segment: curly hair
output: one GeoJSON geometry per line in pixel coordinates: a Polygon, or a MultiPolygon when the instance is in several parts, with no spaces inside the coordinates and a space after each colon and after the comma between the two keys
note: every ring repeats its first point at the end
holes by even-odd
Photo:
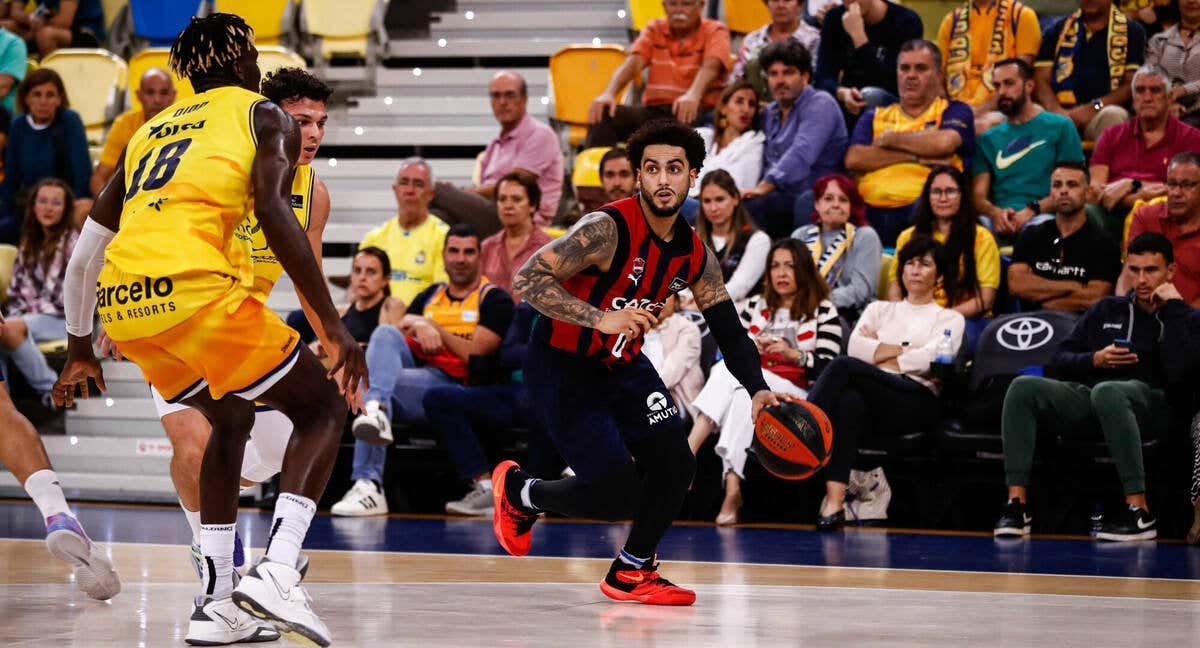
{"type": "Polygon", "coordinates": [[[179,35],[171,47],[169,57],[169,65],[180,77],[190,79],[201,77],[235,76],[235,63],[254,42],[254,32],[239,15],[227,13],[215,13],[203,18],[193,17],[190,23],[179,35]]]}
{"type": "Polygon", "coordinates": [[[332,93],[332,89],[308,71],[300,68],[292,67],[285,67],[267,73],[261,84],[261,93],[274,103],[280,105],[285,101],[294,101],[302,99],[309,99],[323,103],[327,102],[332,93]]]}
{"type": "Polygon", "coordinates": [[[703,138],[691,127],[670,119],[655,119],[645,123],[630,136],[628,143],[629,158],[635,170],[640,168],[645,150],[648,146],[659,145],[677,146],[684,149],[690,169],[699,170],[703,165],[706,153],[703,138]]]}

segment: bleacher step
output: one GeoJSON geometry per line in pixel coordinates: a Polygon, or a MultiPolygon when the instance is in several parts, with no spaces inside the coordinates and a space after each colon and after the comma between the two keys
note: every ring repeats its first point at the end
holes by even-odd
{"type": "MultiPolygon", "coordinates": [[[[116,474],[112,473],[76,473],[56,471],[69,501],[112,501],[174,503],[178,500],[169,475],[116,474]]],[[[27,499],[27,495],[12,473],[0,470],[0,497],[27,499]]],[[[89,532],[97,539],[104,539],[97,529],[89,532]]]]}

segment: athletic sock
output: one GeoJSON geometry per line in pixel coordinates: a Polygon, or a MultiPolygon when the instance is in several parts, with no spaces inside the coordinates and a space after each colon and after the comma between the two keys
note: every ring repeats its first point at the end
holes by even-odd
{"type": "Polygon", "coordinates": [[[235,523],[227,524],[202,524],[200,530],[200,546],[206,562],[205,577],[205,594],[216,599],[221,599],[231,596],[234,586],[233,554],[234,550],[235,523]]]}
{"type": "Polygon", "coordinates": [[[35,472],[27,478],[24,484],[24,488],[40,511],[44,520],[61,513],[71,514],[57,476],[53,470],[44,469],[35,472]]]}
{"type": "Polygon", "coordinates": [[[530,490],[533,484],[541,480],[534,478],[528,478],[523,484],[520,491],[520,500],[522,505],[533,511],[540,511],[541,509],[532,503],[530,490]]]}
{"type": "Polygon", "coordinates": [[[192,540],[193,544],[200,545],[201,523],[201,519],[200,512],[188,510],[181,500],[178,501],[192,533],[192,540]]]}
{"type": "Polygon", "coordinates": [[[635,556],[627,551],[627,550],[623,548],[618,557],[619,561],[628,565],[634,569],[642,569],[652,560],[649,558],[642,558],[635,556]]]}
{"type": "Polygon", "coordinates": [[[266,552],[267,559],[273,562],[278,562],[294,568],[309,526],[316,509],[315,503],[310,499],[291,493],[281,493],[278,497],[270,536],[266,552]]]}

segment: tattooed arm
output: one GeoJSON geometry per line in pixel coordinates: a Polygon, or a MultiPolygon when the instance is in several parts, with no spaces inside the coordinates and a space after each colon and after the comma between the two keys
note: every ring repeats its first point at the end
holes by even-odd
{"type": "Polygon", "coordinates": [[[649,330],[657,321],[651,313],[640,309],[604,312],[569,293],[561,283],[587,268],[594,266],[606,271],[619,244],[617,227],[611,216],[603,212],[593,212],[584,217],[566,234],[545,245],[529,259],[514,277],[513,288],[514,293],[541,313],[559,321],[599,330],[605,333],[635,335],[649,330]]]}

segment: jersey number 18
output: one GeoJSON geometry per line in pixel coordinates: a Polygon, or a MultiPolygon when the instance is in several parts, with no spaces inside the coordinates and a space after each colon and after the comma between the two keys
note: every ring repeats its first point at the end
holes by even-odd
{"type": "Polygon", "coordinates": [[[149,151],[139,160],[127,193],[123,199],[127,201],[134,197],[140,190],[156,190],[161,188],[169,182],[175,173],[183,155],[191,144],[192,138],[185,138],[167,144],[160,148],[149,151]],[[151,157],[157,152],[157,157],[150,168],[144,183],[141,181],[151,157]]]}

